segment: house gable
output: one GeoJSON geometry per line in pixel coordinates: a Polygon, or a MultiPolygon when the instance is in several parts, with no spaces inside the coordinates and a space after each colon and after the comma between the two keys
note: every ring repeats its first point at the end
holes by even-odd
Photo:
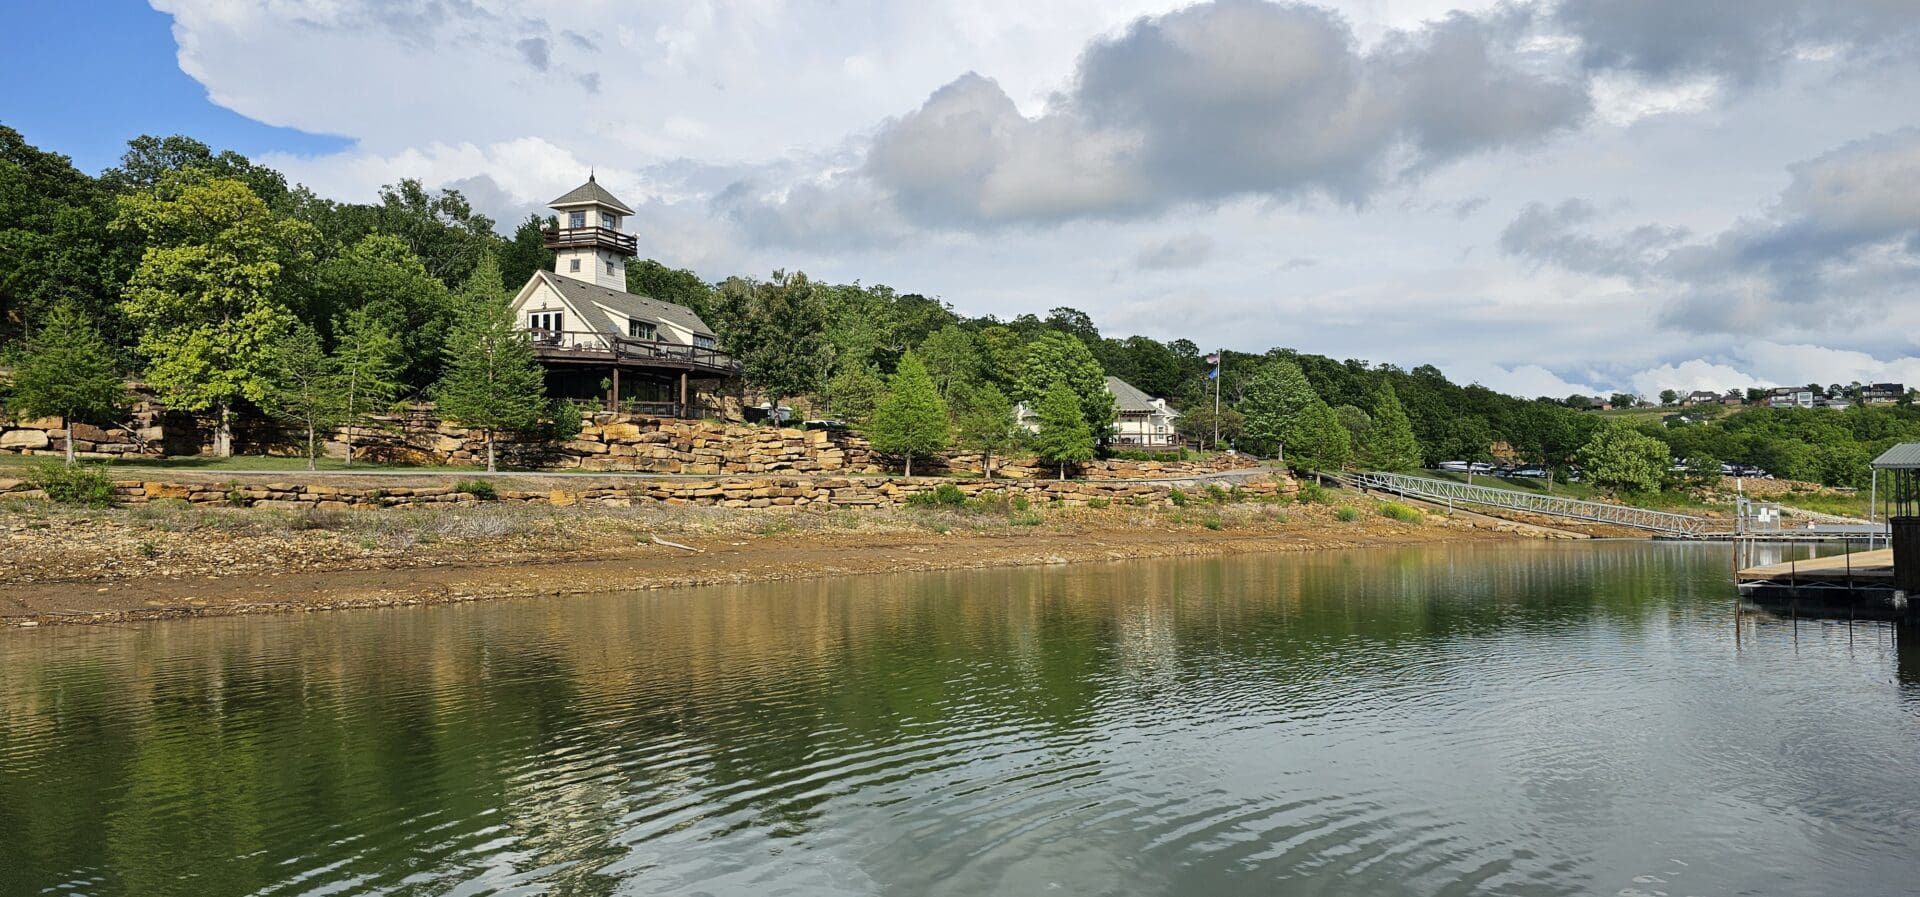
{"type": "Polygon", "coordinates": [[[566,316],[562,328],[567,331],[603,331],[605,326],[587,315],[560,291],[554,288],[540,273],[536,273],[516,295],[510,306],[515,326],[524,329],[530,329],[529,315],[539,311],[560,311],[566,316]]]}

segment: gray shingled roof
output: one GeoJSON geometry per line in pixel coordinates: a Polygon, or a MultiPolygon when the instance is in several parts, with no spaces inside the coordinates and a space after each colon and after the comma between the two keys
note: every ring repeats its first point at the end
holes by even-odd
{"type": "Polygon", "coordinates": [[[714,337],[712,329],[692,310],[679,305],[611,289],[547,271],[539,271],[539,275],[571,302],[584,315],[594,315],[601,321],[599,329],[625,336],[623,322],[616,321],[594,306],[594,302],[604,305],[632,318],[675,325],[703,336],[714,337]]]}
{"type": "Polygon", "coordinates": [[[590,174],[589,181],[551,202],[547,205],[556,208],[584,204],[595,203],[613,208],[624,214],[634,214],[634,210],[615,197],[604,188],[598,185],[594,175],[590,174]]]}
{"type": "Polygon", "coordinates": [[[1876,469],[1901,469],[1905,470],[1920,469],[1920,443],[1901,443],[1895,445],[1873,461],[1871,466],[1876,469]]]}
{"type": "MultiPolygon", "coordinates": [[[[1120,412],[1148,413],[1158,410],[1153,403],[1154,399],[1136,387],[1116,377],[1108,376],[1104,379],[1108,390],[1114,396],[1116,410],[1120,412]]],[[[1175,415],[1179,414],[1169,407],[1168,412],[1175,415]]]]}

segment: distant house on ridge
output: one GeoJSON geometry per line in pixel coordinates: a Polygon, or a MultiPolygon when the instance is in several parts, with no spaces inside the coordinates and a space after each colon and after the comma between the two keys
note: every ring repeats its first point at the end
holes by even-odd
{"type": "MultiPolygon", "coordinates": [[[[1117,418],[1108,444],[1116,446],[1175,448],[1183,443],[1175,429],[1175,424],[1181,413],[1168,405],[1165,399],[1152,397],[1136,387],[1116,377],[1106,376],[1105,381],[1108,392],[1114,396],[1117,418]]],[[[1016,415],[1021,426],[1030,432],[1038,431],[1038,416],[1023,403],[1016,407],[1016,415]]]]}

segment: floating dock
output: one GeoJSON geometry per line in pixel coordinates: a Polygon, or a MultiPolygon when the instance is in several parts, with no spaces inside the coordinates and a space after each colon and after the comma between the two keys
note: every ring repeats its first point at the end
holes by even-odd
{"type": "Polygon", "coordinates": [[[1808,616],[1895,620],[1920,620],[1904,594],[1895,585],[1894,551],[1890,548],[1804,559],[1737,569],[1735,583],[1743,599],[1768,610],[1808,616]]]}

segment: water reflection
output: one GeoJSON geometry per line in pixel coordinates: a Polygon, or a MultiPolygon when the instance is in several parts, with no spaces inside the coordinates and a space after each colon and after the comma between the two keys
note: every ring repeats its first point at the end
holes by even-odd
{"type": "Polygon", "coordinates": [[[11,846],[0,893],[647,893],[1237,893],[1272,887],[1326,893],[1898,892],[1918,859],[1906,841],[1919,805],[1920,719],[1912,711],[1920,663],[1890,628],[1733,618],[1725,549],[1622,543],[1461,547],[847,579],[630,596],[92,630],[44,630],[0,635],[0,842],[11,846]]]}

